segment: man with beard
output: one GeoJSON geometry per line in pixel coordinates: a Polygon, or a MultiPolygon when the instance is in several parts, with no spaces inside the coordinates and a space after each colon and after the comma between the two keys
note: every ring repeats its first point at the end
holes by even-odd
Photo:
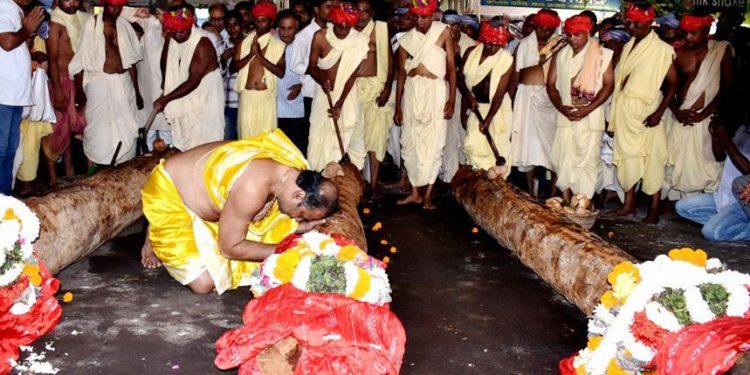
{"type": "Polygon", "coordinates": [[[233,69],[239,71],[235,88],[240,94],[238,133],[240,139],[248,138],[277,128],[276,101],[277,78],[283,77],[285,68],[285,61],[284,56],[285,44],[273,36],[270,32],[277,13],[275,5],[269,2],[260,2],[253,7],[252,13],[254,20],[255,30],[245,38],[240,48],[236,50],[233,62],[233,69]]]}
{"type": "Polygon", "coordinates": [[[164,94],[154,102],[154,109],[158,112],[163,111],[172,128],[174,146],[182,152],[201,145],[223,139],[224,127],[224,96],[223,83],[214,47],[208,38],[194,26],[195,15],[188,6],[183,6],[164,14],[164,31],[169,37],[164,47],[166,51],[163,74],[164,80],[164,94]]]}

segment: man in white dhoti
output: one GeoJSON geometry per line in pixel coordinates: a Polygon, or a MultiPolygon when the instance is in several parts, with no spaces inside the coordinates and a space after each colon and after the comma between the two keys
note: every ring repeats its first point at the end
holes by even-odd
{"type": "MultiPolygon", "coordinates": [[[[515,53],[515,68],[518,75],[518,87],[515,94],[511,152],[513,163],[521,172],[526,172],[527,187],[532,196],[536,197],[538,193],[534,187],[535,168],[540,167],[552,171],[550,156],[557,125],[557,112],[549,98],[546,89],[546,80],[551,56],[564,45],[559,36],[553,34],[561,22],[556,12],[542,8],[534,17],[535,31],[520,41],[515,53]]],[[[555,192],[554,185],[551,194],[555,192]]]]}
{"type": "Polygon", "coordinates": [[[460,82],[470,112],[467,127],[467,136],[463,145],[463,151],[469,164],[476,169],[488,170],[496,166],[496,160],[488,139],[483,133],[488,131],[500,156],[505,159],[505,166],[497,171],[505,179],[510,173],[510,151],[511,143],[510,139],[512,115],[511,101],[507,91],[512,75],[513,58],[504,48],[510,35],[506,25],[500,21],[482,22],[480,28],[479,39],[483,44],[467,49],[460,75],[466,78],[460,82]],[[481,121],[477,113],[481,115],[481,121]]]}
{"type": "Polygon", "coordinates": [[[81,95],[76,95],[77,104],[85,109],[87,126],[83,138],[84,152],[90,162],[98,164],[109,164],[113,161],[117,164],[131,159],[135,156],[138,125],[136,118],[137,108],[143,108],[143,101],[138,88],[137,72],[135,64],[142,59],[139,41],[132,27],[120,14],[127,0],[106,0],[101,14],[89,18],[84,25],[77,50],[68,68],[71,75],[76,75],[76,88],[81,95]]]}
{"type": "MultiPolygon", "coordinates": [[[[468,118],[466,114],[462,109],[466,109],[462,97],[461,81],[460,74],[457,78],[457,89],[453,116],[447,121],[446,132],[446,139],[443,151],[442,162],[440,173],[440,179],[445,182],[450,183],[460,165],[466,163],[466,158],[463,151],[463,147],[466,136],[466,126],[468,118]]],[[[462,66],[464,55],[467,49],[476,45],[476,42],[467,35],[461,31],[461,17],[455,10],[447,10],[443,16],[443,21],[450,29],[454,45],[455,59],[455,63],[457,67],[462,66]]]]}
{"type": "Polygon", "coordinates": [[[551,161],[558,178],[556,184],[563,192],[563,199],[569,203],[572,194],[585,195],[589,205],[601,178],[600,146],[605,126],[604,110],[602,106],[613,91],[614,83],[612,60],[613,51],[602,47],[597,40],[589,36],[594,24],[587,15],[577,15],[565,21],[564,32],[569,44],[553,57],[547,79],[547,90],[550,100],[558,111],[557,122],[558,126],[551,151],[551,161]]]}
{"type": "Polygon", "coordinates": [[[673,64],[674,52],[673,48],[659,39],[651,29],[651,25],[655,17],[655,9],[646,3],[631,4],[625,14],[629,31],[633,38],[625,45],[615,72],[615,81],[610,118],[611,130],[615,133],[614,146],[614,162],[617,167],[618,179],[626,193],[624,206],[613,213],[622,216],[632,214],[635,210],[635,185],[642,180],[641,190],[646,194],[652,195],[652,203],[648,215],[644,218],[643,223],[654,223],[658,222],[660,196],[667,156],[666,149],[666,133],[662,119],[664,112],[674,96],[677,82],[677,74],[673,64]]]}
{"type": "Polygon", "coordinates": [[[182,7],[164,14],[163,29],[171,37],[166,43],[167,52],[164,76],[164,94],[154,102],[154,110],[163,111],[171,127],[174,146],[183,151],[211,142],[222,140],[224,133],[224,114],[225,96],[223,82],[216,56],[215,50],[209,39],[194,26],[194,15],[188,7],[182,7]]]}
{"type": "Polygon", "coordinates": [[[709,31],[714,18],[710,15],[698,16],[685,14],[681,19],[680,28],[685,31],[685,46],[676,50],[675,68],[682,79],[679,85],[676,98],[670,106],[671,111],[666,116],[668,161],[663,193],[669,200],[677,200],[696,193],[716,191],[723,166],[721,162],[717,161],[712,151],[711,136],[708,129],[710,117],[719,105],[720,101],[733,79],[731,47],[728,42],[709,40],[709,31]]]}
{"type": "Polygon", "coordinates": [[[328,15],[331,25],[316,32],[312,42],[309,67],[311,75],[317,83],[310,116],[310,130],[308,150],[308,160],[312,170],[323,170],[328,163],[340,161],[346,154],[351,162],[359,169],[363,168],[366,155],[364,121],[358,99],[357,74],[367,57],[369,37],[352,28],[359,21],[360,13],[351,3],[342,3],[333,7],[328,15]],[[339,130],[344,149],[342,154],[337,137],[336,124],[339,130]],[[329,97],[334,107],[329,106],[329,97]]]}
{"type": "Polygon", "coordinates": [[[425,209],[435,209],[432,199],[433,186],[439,172],[446,135],[446,120],[452,117],[455,108],[456,76],[454,43],[449,28],[441,22],[432,20],[437,7],[437,0],[429,0],[413,5],[411,10],[416,20],[416,27],[400,39],[400,46],[397,53],[398,79],[394,120],[397,125],[402,126],[401,133],[402,157],[412,189],[411,194],[397,203],[402,204],[416,203],[422,204],[425,209]]]}

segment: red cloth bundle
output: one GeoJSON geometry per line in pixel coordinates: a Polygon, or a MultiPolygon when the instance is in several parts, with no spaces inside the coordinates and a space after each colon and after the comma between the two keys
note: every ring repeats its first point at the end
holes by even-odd
{"type": "Polygon", "coordinates": [[[360,13],[358,9],[354,7],[351,3],[344,2],[335,6],[330,10],[329,15],[329,19],[332,23],[337,24],[345,24],[351,26],[356,25],[360,17],[360,13]]]}
{"type": "Polygon", "coordinates": [[[499,25],[495,27],[491,23],[487,21],[483,21],[480,26],[479,35],[479,41],[484,43],[496,45],[505,46],[509,38],[510,34],[506,26],[499,25]]]}
{"type": "Polygon", "coordinates": [[[557,12],[547,9],[540,9],[534,17],[535,24],[541,27],[548,28],[558,28],[561,22],[557,12]]]}
{"type": "Polygon", "coordinates": [[[425,16],[434,14],[438,8],[438,4],[437,0],[413,0],[412,5],[410,9],[411,13],[417,15],[421,15],[425,16]]]}
{"type": "Polygon", "coordinates": [[[625,13],[625,17],[628,21],[637,22],[652,22],[656,18],[655,9],[650,6],[647,10],[643,10],[639,8],[632,4],[629,4],[627,8],[625,13]]]}
{"type": "Polygon", "coordinates": [[[591,19],[584,15],[577,15],[566,19],[563,30],[564,32],[572,34],[589,33],[593,29],[593,25],[591,19]]]}
{"type": "Polygon", "coordinates": [[[125,6],[128,4],[128,0],[102,0],[102,5],[119,6],[125,6]]]}
{"type": "Polygon", "coordinates": [[[680,28],[686,31],[691,31],[689,32],[697,31],[702,29],[709,28],[712,24],[714,20],[713,15],[697,16],[689,15],[685,14],[687,15],[683,15],[680,21],[680,28]]]}
{"type": "Polygon", "coordinates": [[[163,26],[165,30],[170,31],[181,31],[186,30],[192,28],[195,23],[195,16],[189,10],[185,9],[180,9],[178,10],[164,13],[163,20],[163,26]]]}
{"type": "Polygon", "coordinates": [[[276,18],[277,14],[277,7],[272,3],[267,1],[263,1],[256,4],[252,9],[252,14],[254,18],[261,17],[265,17],[270,18],[273,22],[276,18]]]}

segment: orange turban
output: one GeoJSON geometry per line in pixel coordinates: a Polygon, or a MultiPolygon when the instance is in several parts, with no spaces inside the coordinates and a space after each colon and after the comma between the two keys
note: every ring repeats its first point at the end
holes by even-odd
{"type": "Polygon", "coordinates": [[[535,24],[541,27],[548,28],[556,28],[560,25],[561,21],[557,13],[557,12],[547,9],[540,9],[535,15],[533,20],[535,24]]]}
{"type": "Polygon", "coordinates": [[[482,21],[479,32],[479,41],[484,43],[496,45],[505,46],[509,38],[510,34],[507,27],[501,25],[493,26],[489,21],[482,21]]]}
{"type": "Polygon", "coordinates": [[[163,20],[163,26],[166,31],[179,31],[186,30],[192,28],[195,23],[195,15],[185,8],[182,8],[175,11],[168,12],[164,13],[163,20]]]}
{"type": "Polygon", "coordinates": [[[713,16],[709,15],[701,16],[683,15],[680,21],[680,28],[686,31],[697,31],[702,29],[709,28],[712,24],[714,20],[713,16]]]}
{"type": "Polygon", "coordinates": [[[563,31],[567,33],[574,34],[579,34],[584,32],[589,33],[593,29],[593,25],[591,19],[584,15],[576,15],[566,20],[564,26],[563,31]]]}
{"type": "Polygon", "coordinates": [[[351,3],[343,2],[338,5],[332,8],[329,13],[329,19],[332,23],[337,24],[335,23],[346,24],[352,26],[356,25],[360,17],[360,13],[358,9],[354,7],[351,3]]]}
{"type": "Polygon", "coordinates": [[[625,17],[628,21],[639,22],[652,22],[656,18],[655,9],[651,6],[646,10],[641,9],[632,4],[629,4],[625,13],[625,17]]]}
{"type": "Polygon", "coordinates": [[[276,18],[277,14],[277,10],[276,6],[272,3],[267,1],[263,1],[256,4],[252,9],[252,14],[254,18],[261,17],[265,17],[270,18],[273,22],[276,18]]]}
{"type": "Polygon", "coordinates": [[[438,6],[437,0],[412,0],[412,5],[410,10],[413,14],[420,15],[430,15],[434,14],[437,10],[438,6]]]}

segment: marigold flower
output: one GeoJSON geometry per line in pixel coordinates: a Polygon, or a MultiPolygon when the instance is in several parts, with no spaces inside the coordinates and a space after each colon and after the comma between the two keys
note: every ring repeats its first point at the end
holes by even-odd
{"type": "Polygon", "coordinates": [[[614,232],[610,232],[612,231],[608,232],[607,236],[611,239],[615,237],[615,236],[614,232]]]}
{"type": "Polygon", "coordinates": [[[357,283],[353,291],[348,297],[355,299],[360,299],[364,298],[365,294],[369,291],[371,282],[371,277],[363,268],[357,268],[358,276],[357,283]]]}
{"type": "Polygon", "coordinates": [[[382,261],[387,264],[390,262],[390,258],[388,256],[384,256],[386,257],[383,257],[382,261]]]}
{"type": "Polygon", "coordinates": [[[68,303],[72,302],[74,296],[72,292],[66,292],[63,296],[63,302],[68,303]]]}
{"type": "Polygon", "coordinates": [[[608,290],[603,294],[601,298],[601,302],[604,307],[608,309],[610,309],[619,304],[620,302],[614,295],[612,291],[613,290],[608,290]]]}
{"type": "Polygon", "coordinates": [[[363,210],[363,214],[368,215],[372,212],[371,211],[369,208],[365,207],[363,210]]]}
{"type": "Polygon", "coordinates": [[[276,267],[274,270],[274,276],[279,279],[282,284],[290,283],[294,275],[295,270],[301,258],[299,250],[295,249],[291,249],[281,254],[277,259],[276,267]]]}
{"type": "Polygon", "coordinates": [[[623,370],[619,365],[616,360],[616,359],[613,358],[610,362],[607,368],[606,373],[608,375],[629,375],[629,373],[623,370]]]}
{"type": "Polygon", "coordinates": [[[387,245],[390,243],[387,240],[383,239],[380,242],[381,245],[387,245]]]}
{"type": "Polygon", "coordinates": [[[708,257],[707,253],[701,249],[694,250],[687,247],[679,249],[673,249],[669,251],[668,255],[670,259],[677,261],[682,261],[690,263],[703,268],[705,268],[708,257]]]}
{"type": "Polygon", "coordinates": [[[372,230],[373,231],[377,231],[381,229],[382,227],[382,223],[378,222],[377,222],[373,225],[372,230]]]}
{"type": "Polygon", "coordinates": [[[588,339],[587,346],[587,348],[592,351],[597,349],[601,342],[603,338],[602,336],[593,336],[588,339]]]}
{"type": "Polygon", "coordinates": [[[393,247],[390,247],[390,253],[395,253],[393,254],[397,253],[397,248],[395,246],[391,246],[393,247]]]}
{"type": "Polygon", "coordinates": [[[40,274],[40,269],[38,265],[34,264],[26,264],[24,267],[22,272],[26,275],[30,283],[35,286],[40,286],[42,282],[42,278],[40,274]]]}
{"type": "Polygon", "coordinates": [[[612,287],[613,296],[623,302],[625,301],[635,287],[641,280],[638,269],[629,261],[619,263],[608,276],[608,280],[612,287]]]}
{"type": "Polygon", "coordinates": [[[585,366],[580,366],[576,368],[575,367],[576,375],[588,375],[585,369],[585,366]]]}
{"type": "Polygon", "coordinates": [[[15,219],[18,219],[18,217],[15,213],[15,211],[11,208],[7,208],[2,219],[3,221],[7,221],[15,219]]]}
{"type": "Polygon", "coordinates": [[[479,233],[479,229],[477,227],[473,227],[471,231],[471,233],[475,234],[479,233]]]}
{"type": "Polygon", "coordinates": [[[353,261],[356,257],[360,251],[357,247],[350,245],[346,245],[341,248],[338,255],[338,259],[344,261],[353,261]]]}

